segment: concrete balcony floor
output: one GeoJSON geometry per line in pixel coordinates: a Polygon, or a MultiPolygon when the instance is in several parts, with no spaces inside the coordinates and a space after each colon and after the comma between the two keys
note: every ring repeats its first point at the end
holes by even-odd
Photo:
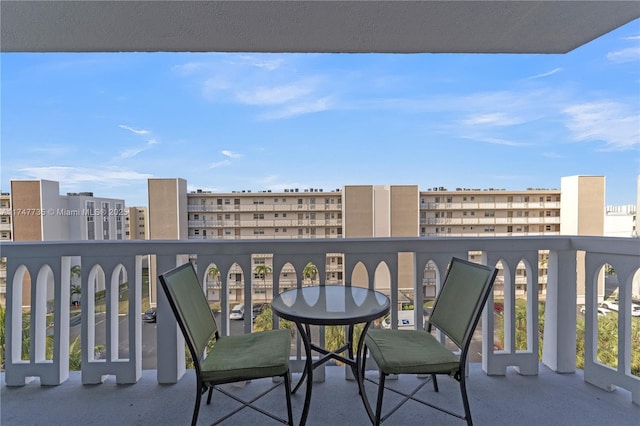
{"type": "MultiPolygon", "coordinates": [[[[141,380],[136,385],[117,385],[112,377],[99,385],[81,385],[80,372],[72,372],[69,380],[59,386],[41,387],[37,380],[23,387],[6,387],[2,372],[1,407],[0,423],[4,426],[58,425],[185,425],[190,423],[194,399],[195,378],[192,369],[175,385],[157,385],[155,370],[144,370],[141,380]]],[[[476,425],[533,425],[538,426],[565,425],[597,425],[640,426],[640,407],[632,404],[630,393],[622,389],[606,392],[584,382],[581,369],[574,374],[557,374],[542,365],[538,376],[521,376],[511,369],[505,377],[489,377],[481,369],[481,364],[471,364],[468,388],[473,420],[476,425]]],[[[326,381],[314,384],[308,425],[365,425],[369,423],[358,393],[356,382],[344,380],[344,368],[332,366],[326,369],[326,381]]],[[[425,424],[462,426],[465,422],[413,402],[408,402],[385,423],[391,425],[410,425],[425,424]]],[[[443,377],[439,381],[441,393],[435,394],[429,384],[419,392],[431,401],[444,401],[449,408],[462,409],[456,381],[443,377]]],[[[198,425],[210,424],[222,411],[237,404],[216,391],[210,406],[203,398],[198,425]]],[[[231,425],[266,425],[278,423],[250,409],[244,409],[224,423],[231,425]]],[[[261,405],[286,415],[283,388],[278,388],[261,401],[261,405]]],[[[258,380],[244,386],[226,385],[239,394],[254,395],[270,384],[270,380],[258,380]]],[[[299,422],[304,396],[304,387],[292,398],[295,422],[299,422]]],[[[419,380],[413,376],[403,376],[390,384],[397,386],[409,386],[419,380]]],[[[393,393],[385,393],[385,406],[389,406],[395,398],[393,393]]],[[[370,383],[367,387],[370,398],[375,398],[374,387],[370,383]]]]}

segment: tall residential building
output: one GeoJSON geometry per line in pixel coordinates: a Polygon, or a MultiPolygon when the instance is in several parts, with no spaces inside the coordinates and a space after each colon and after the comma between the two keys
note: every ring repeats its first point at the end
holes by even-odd
{"type": "MultiPolygon", "coordinates": [[[[9,193],[0,193],[0,244],[4,241],[12,241],[11,226],[12,222],[11,205],[10,197],[9,193]]],[[[4,258],[0,258],[0,305],[5,305],[6,301],[6,264],[4,258]]]]}
{"type": "MultiPolygon", "coordinates": [[[[77,240],[124,240],[125,217],[126,213],[124,200],[96,197],[90,192],[59,194],[59,182],[44,180],[12,180],[11,185],[10,202],[11,224],[11,234],[13,241],[54,241],[77,240]]],[[[23,285],[22,301],[30,300],[30,285],[23,285]]],[[[97,280],[97,290],[104,290],[104,279],[97,280]]],[[[0,283],[1,298],[4,299],[7,286],[0,283]]],[[[72,267],[81,265],[78,257],[71,260],[72,267]]],[[[72,275],[71,284],[78,284],[78,277],[72,275]]],[[[53,292],[52,287],[47,290],[53,292]]]]}
{"type": "MultiPolygon", "coordinates": [[[[302,190],[295,188],[276,193],[269,191],[254,192],[247,190],[221,193],[199,190],[186,193],[186,213],[180,213],[185,202],[177,188],[187,186],[182,179],[155,179],[149,181],[149,215],[157,221],[150,220],[151,236],[158,225],[164,238],[177,238],[184,226],[190,239],[326,238],[391,237],[510,236],[570,234],[581,235],[603,235],[604,217],[605,178],[601,176],[574,176],[561,179],[561,189],[530,188],[519,191],[496,189],[457,188],[451,191],[440,186],[420,191],[417,185],[348,185],[332,191],[311,188],[302,190]],[[156,214],[154,210],[171,213],[156,214]]],[[[342,256],[338,253],[327,255],[326,283],[343,282],[342,256]]],[[[414,280],[411,255],[400,254],[399,259],[402,276],[397,277],[400,290],[412,288],[414,280]]],[[[238,298],[242,298],[243,272],[236,269],[228,277],[238,298]]],[[[428,297],[435,281],[435,272],[426,270],[423,279],[428,297]]],[[[295,285],[293,271],[283,271],[280,281],[281,285],[295,285]]],[[[365,275],[357,272],[351,278],[354,284],[364,284],[365,275]]],[[[254,266],[264,264],[271,266],[270,259],[254,259],[254,266]]],[[[538,275],[546,277],[546,267],[542,261],[538,275]]],[[[262,278],[251,271],[252,276],[259,288],[262,278]]],[[[546,281],[542,277],[539,290],[544,291],[546,281]]],[[[518,282],[526,283],[526,276],[521,276],[518,282]]],[[[387,283],[376,282],[383,289],[387,283]]]]}
{"type": "Polygon", "coordinates": [[[124,200],[94,197],[92,192],[71,193],[60,195],[58,182],[43,180],[11,180],[12,236],[14,241],[98,240],[124,240],[124,226],[126,212],[124,200]]]}
{"type": "Polygon", "coordinates": [[[125,239],[134,240],[144,240],[149,239],[147,220],[148,215],[146,207],[129,207],[126,211],[127,213],[125,217],[125,239]]]}
{"type": "Polygon", "coordinates": [[[9,193],[0,193],[0,241],[12,241],[12,222],[11,201],[9,193]]]}

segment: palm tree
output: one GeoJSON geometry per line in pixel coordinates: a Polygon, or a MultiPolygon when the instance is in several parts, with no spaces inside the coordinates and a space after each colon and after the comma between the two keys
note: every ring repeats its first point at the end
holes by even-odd
{"type": "Polygon", "coordinates": [[[254,270],[254,274],[261,276],[263,281],[263,286],[265,291],[264,295],[265,299],[265,303],[267,301],[266,284],[266,277],[272,272],[272,268],[269,266],[265,264],[259,264],[255,266],[254,270]]]}
{"type": "Polygon", "coordinates": [[[316,277],[318,273],[318,269],[317,269],[316,265],[311,262],[308,262],[305,266],[303,270],[302,277],[303,275],[303,281],[307,279],[309,279],[310,280],[312,285],[314,284],[314,280],[316,277]]]}
{"type": "Polygon", "coordinates": [[[220,271],[217,266],[213,265],[212,265],[208,268],[207,272],[207,276],[212,279],[214,280],[214,286],[218,285],[219,287],[220,271]]]}
{"type": "Polygon", "coordinates": [[[78,265],[73,265],[70,270],[70,286],[71,284],[70,291],[70,295],[72,303],[78,303],[81,293],[81,284],[73,284],[74,278],[81,278],[81,267],[78,265]],[[78,296],[75,299],[74,296],[78,296]]]}

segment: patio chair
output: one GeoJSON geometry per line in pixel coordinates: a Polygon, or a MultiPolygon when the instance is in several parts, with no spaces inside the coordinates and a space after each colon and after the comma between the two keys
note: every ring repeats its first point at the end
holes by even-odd
{"type": "Polygon", "coordinates": [[[193,359],[197,378],[197,392],[191,425],[196,426],[202,395],[208,391],[207,404],[211,402],[213,388],[241,403],[241,407],[235,409],[212,423],[217,424],[227,419],[245,407],[249,407],[285,424],[293,425],[291,401],[289,363],[291,336],[289,330],[275,330],[235,336],[219,336],[216,323],[192,264],[187,263],[159,276],[162,287],[186,341],[190,353],[193,359]],[[284,419],[253,405],[253,403],[283,383],[277,383],[250,401],[245,401],[219,386],[223,384],[271,377],[282,377],[284,382],[288,419],[284,419]]]}
{"type": "Polygon", "coordinates": [[[423,404],[464,420],[471,426],[472,422],[465,382],[467,355],[473,334],[494,282],[497,273],[496,269],[459,259],[453,257],[443,284],[434,305],[425,330],[408,330],[370,329],[365,337],[359,374],[360,393],[367,412],[373,424],[378,425],[384,421],[409,399],[423,404]],[[438,392],[438,385],[436,375],[449,375],[459,382],[464,410],[464,415],[440,407],[413,396],[432,379],[434,391],[438,392]],[[385,379],[390,375],[412,374],[428,376],[412,392],[406,393],[393,389],[387,389],[404,397],[400,402],[383,416],[382,411],[383,396],[385,389],[385,379]],[[377,401],[375,413],[372,409],[366,394],[365,381],[377,383],[372,379],[366,378],[364,366],[368,350],[377,364],[379,371],[377,401]],[[455,352],[449,349],[431,334],[434,327],[446,335],[456,346],[455,352]]]}

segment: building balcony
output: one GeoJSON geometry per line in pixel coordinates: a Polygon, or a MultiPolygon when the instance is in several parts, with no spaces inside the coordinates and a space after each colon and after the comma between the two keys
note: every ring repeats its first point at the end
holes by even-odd
{"type": "MultiPolygon", "coordinates": [[[[193,372],[184,370],[184,344],[163,293],[150,289],[157,307],[156,352],[150,357],[143,343],[142,297],[147,269],[151,278],[186,261],[193,261],[203,282],[209,264],[216,264],[222,277],[228,277],[231,268],[239,266],[246,274],[251,270],[252,254],[273,255],[274,294],[285,287],[295,273],[298,281],[309,260],[318,267],[320,280],[324,279],[328,254],[344,254],[344,282],[365,277],[366,282],[353,282],[386,292],[392,300],[392,324],[397,324],[399,302],[409,291],[414,297],[416,324],[422,324],[424,295],[424,267],[431,261],[437,289],[452,256],[469,257],[508,271],[501,285],[503,314],[485,308],[474,348],[469,383],[471,407],[476,424],[607,424],[632,425],[640,416],[640,377],[631,373],[631,354],[639,349],[631,341],[632,310],[621,308],[617,315],[618,351],[612,366],[598,361],[597,305],[602,295],[602,278],[607,264],[617,271],[619,306],[629,306],[638,295],[640,239],[595,237],[544,236],[534,237],[318,239],[300,240],[237,240],[17,242],[2,244],[7,263],[6,314],[6,365],[2,380],[2,424],[184,424],[189,421],[194,393],[193,372]],[[539,308],[538,275],[515,276],[520,261],[536,272],[540,252],[548,253],[548,272],[544,311],[539,308]],[[81,265],[80,279],[82,315],[78,324],[70,325],[71,266],[81,265]],[[577,304],[585,304],[584,334],[585,360],[583,370],[576,369],[577,304]],[[516,314],[517,302],[525,289],[527,349],[517,348],[516,329],[523,321],[516,314]],[[81,337],[82,363],[80,372],[69,372],[69,341],[74,332],[81,337]],[[28,312],[30,344],[24,347],[22,337],[23,312],[28,312]],[[413,274],[413,288],[400,288],[394,277],[405,277],[413,274]],[[414,271],[399,270],[407,253],[413,254],[414,271]],[[98,293],[105,296],[105,312],[97,312],[95,300],[98,293]],[[506,331],[498,346],[494,345],[499,327],[506,331]],[[53,356],[45,350],[49,339],[53,339],[53,356]],[[279,278],[279,271],[289,271],[285,282],[279,278]],[[542,332],[534,319],[545,318],[542,332]],[[539,359],[539,334],[544,342],[539,359]],[[94,348],[103,345],[98,354],[94,348]]],[[[332,366],[315,370],[321,382],[314,386],[309,424],[368,424],[354,382],[345,379],[343,367],[332,366]]],[[[391,417],[390,424],[405,424],[427,418],[438,424],[460,424],[460,420],[443,418],[436,412],[410,404],[391,417]]],[[[235,281],[221,280],[221,318],[227,319],[230,310],[229,289],[249,296],[253,290],[232,285],[235,281]]],[[[293,339],[291,367],[295,375],[301,371],[304,357],[298,339],[293,339]]],[[[221,410],[215,404],[201,408],[200,423],[209,421],[221,410]]],[[[248,411],[229,424],[263,424],[248,411]]],[[[241,332],[250,333],[253,327],[249,315],[241,325],[241,332]]],[[[442,379],[442,397],[457,389],[442,379]]],[[[303,395],[294,396],[294,411],[299,417],[303,395]]],[[[219,325],[222,334],[231,333],[230,321],[222,320],[219,325]]],[[[262,385],[256,381],[236,391],[245,392],[262,385]]],[[[403,376],[398,384],[416,379],[403,376]]],[[[282,402],[281,393],[271,396],[282,402]]]]}
{"type": "MultiPolygon", "coordinates": [[[[190,423],[195,391],[195,378],[192,370],[188,370],[184,377],[175,384],[159,385],[157,381],[158,370],[143,370],[140,380],[134,386],[120,386],[111,378],[97,386],[83,386],[80,372],[72,372],[66,383],[53,387],[41,387],[37,382],[21,387],[6,387],[3,376],[1,393],[2,409],[0,420],[3,426],[70,425],[90,426],[139,424],[144,425],[186,425],[190,423]]],[[[600,390],[584,381],[584,373],[580,370],[573,374],[558,374],[541,365],[537,376],[523,376],[510,369],[504,377],[486,376],[479,363],[472,363],[467,384],[474,425],[504,425],[535,426],[567,425],[600,426],[609,424],[623,426],[637,425],[640,408],[631,403],[628,393],[619,389],[610,393],[600,390]]],[[[326,367],[325,381],[314,384],[307,426],[341,425],[370,425],[360,399],[355,382],[344,379],[344,370],[339,366],[326,367]]],[[[392,425],[402,425],[427,423],[444,426],[463,426],[464,422],[409,401],[386,422],[392,425]]],[[[208,425],[222,413],[236,405],[228,398],[215,392],[211,405],[202,404],[197,425],[208,425]]],[[[263,425],[278,424],[248,408],[222,424],[231,425],[263,425]]],[[[451,380],[439,380],[440,392],[437,399],[449,398],[453,407],[460,408],[459,395],[451,380]]],[[[281,389],[277,389],[263,399],[263,406],[273,407],[273,411],[285,413],[284,400],[281,389]]],[[[271,383],[263,380],[247,384],[244,388],[226,385],[239,395],[254,395],[271,383]]],[[[304,387],[292,397],[294,420],[298,425],[304,398],[304,387]]],[[[402,376],[398,381],[397,386],[411,386],[412,378],[402,376]]],[[[432,400],[428,385],[420,395],[432,400]]],[[[392,400],[390,394],[384,397],[392,400]]],[[[369,387],[369,397],[373,396],[369,387]]]]}

